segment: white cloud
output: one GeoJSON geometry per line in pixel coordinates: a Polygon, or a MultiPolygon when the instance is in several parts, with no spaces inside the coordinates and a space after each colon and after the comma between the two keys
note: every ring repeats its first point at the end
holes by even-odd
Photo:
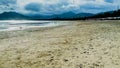
{"type": "MultiPolygon", "coordinates": [[[[55,13],[58,12],[59,13],[60,12],[72,11],[73,10],[74,12],[77,12],[82,10],[85,10],[83,11],[84,12],[84,11],[89,11],[87,9],[84,9],[84,7],[82,7],[84,5],[86,6],[88,5],[88,8],[90,6],[92,7],[92,6],[97,8],[104,8],[104,7],[107,9],[106,7],[111,7],[112,6],[112,9],[115,9],[115,8],[113,8],[113,7],[115,7],[115,6],[120,4],[120,0],[114,0],[114,2],[112,3],[107,2],[105,0],[16,0],[17,2],[16,4],[13,4],[16,5],[17,8],[13,7],[14,9],[16,9],[17,12],[28,13],[28,12],[31,12],[25,9],[25,7],[27,4],[30,4],[30,3],[37,3],[41,5],[40,9],[41,8],[40,12],[37,13],[40,13],[41,12],[41,13],[55,13]],[[88,4],[89,4],[89,5],[88,4]],[[94,5],[94,6],[93,5],[94,5]],[[50,7],[51,6],[51,7],[50,7]],[[82,8],[82,9],[81,9],[82,8]],[[75,11],[76,10],[76,11],[75,11]]],[[[95,9],[89,9],[89,10],[94,11],[94,10],[96,11],[95,9]]],[[[6,9],[3,10],[10,10],[6,8],[6,9]]],[[[11,3],[12,1],[15,1],[15,0],[11,0],[11,3]]],[[[4,7],[3,4],[2,7],[4,7]]],[[[102,10],[105,11],[105,9],[102,10]]],[[[8,3],[10,2],[10,0],[9,1],[8,3]]],[[[5,2],[6,0],[4,0],[5,2]]],[[[12,7],[12,5],[11,6],[12,7]]],[[[1,3],[1,2],[0,2],[1,3]]],[[[1,8],[0,8],[1,9],[1,8]]],[[[111,9],[110,10],[111,10],[111,9]]]]}

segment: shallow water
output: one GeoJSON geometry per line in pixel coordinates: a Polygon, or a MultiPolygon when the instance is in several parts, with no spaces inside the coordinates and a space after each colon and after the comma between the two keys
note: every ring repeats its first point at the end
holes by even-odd
{"type": "Polygon", "coordinates": [[[28,28],[39,27],[46,27],[57,26],[61,24],[62,26],[62,22],[52,21],[39,21],[25,20],[3,20],[5,21],[0,21],[0,31],[4,31],[13,30],[20,30],[28,28]]]}

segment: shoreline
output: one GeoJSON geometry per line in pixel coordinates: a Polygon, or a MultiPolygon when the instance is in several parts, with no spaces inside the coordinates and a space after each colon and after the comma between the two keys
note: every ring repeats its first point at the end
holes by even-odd
{"type": "MultiPolygon", "coordinates": [[[[68,24],[66,20],[63,24],[63,21],[58,21],[60,22],[54,21],[35,21],[23,20],[22,22],[18,20],[19,21],[15,20],[9,20],[11,21],[7,20],[9,21],[0,21],[3,22],[8,22],[9,24],[8,23],[8,28],[4,29],[0,29],[0,33],[2,31],[10,31],[23,30],[34,28],[42,28],[46,27],[44,28],[49,27],[54,27],[63,25],[67,25],[68,24]],[[46,24],[46,22],[47,22],[47,23],[46,24]],[[33,24],[33,25],[32,26],[32,24],[33,24]],[[38,24],[38,25],[37,26],[37,24],[38,24]]],[[[5,27],[5,26],[4,25],[4,27],[5,27]]]]}

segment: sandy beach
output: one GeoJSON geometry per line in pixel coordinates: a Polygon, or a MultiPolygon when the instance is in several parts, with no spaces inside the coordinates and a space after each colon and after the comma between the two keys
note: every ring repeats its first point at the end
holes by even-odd
{"type": "Polygon", "coordinates": [[[109,21],[105,20],[103,21],[71,21],[68,25],[52,27],[40,28],[32,28],[24,30],[14,31],[8,31],[0,32],[0,68],[119,68],[120,66],[120,22],[119,20],[115,21],[109,21]]]}

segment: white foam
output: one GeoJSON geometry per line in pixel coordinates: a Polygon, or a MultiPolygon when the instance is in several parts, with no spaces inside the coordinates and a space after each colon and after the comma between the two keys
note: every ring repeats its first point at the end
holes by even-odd
{"type": "Polygon", "coordinates": [[[1,20],[0,23],[7,22],[11,23],[11,24],[24,23],[33,23],[33,22],[35,23],[44,22],[42,23],[47,22],[51,22],[49,21],[40,21],[28,20],[1,20]]]}
{"type": "Polygon", "coordinates": [[[5,31],[18,30],[22,30],[30,28],[43,27],[50,27],[62,25],[65,25],[65,22],[64,24],[60,22],[48,21],[39,21],[25,20],[2,20],[4,21],[0,21],[0,23],[3,23],[5,27],[6,26],[9,28],[5,29],[0,29],[0,31],[5,31]],[[38,23],[39,24],[40,25],[28,25],[29,23],[33,23],[31,24],[38,23]],[[4,24],[6,22],[9,24],[4,24]],[[39,23],[43,23],[45,24],[40,24],[39,23]],[[27,22],[28,24],[26,24],[27,22]],[[47,22],[49,23],[46,23],[47,22]],[[20,25],[19,26],[19,24],[20,24],[20,25]]]}

